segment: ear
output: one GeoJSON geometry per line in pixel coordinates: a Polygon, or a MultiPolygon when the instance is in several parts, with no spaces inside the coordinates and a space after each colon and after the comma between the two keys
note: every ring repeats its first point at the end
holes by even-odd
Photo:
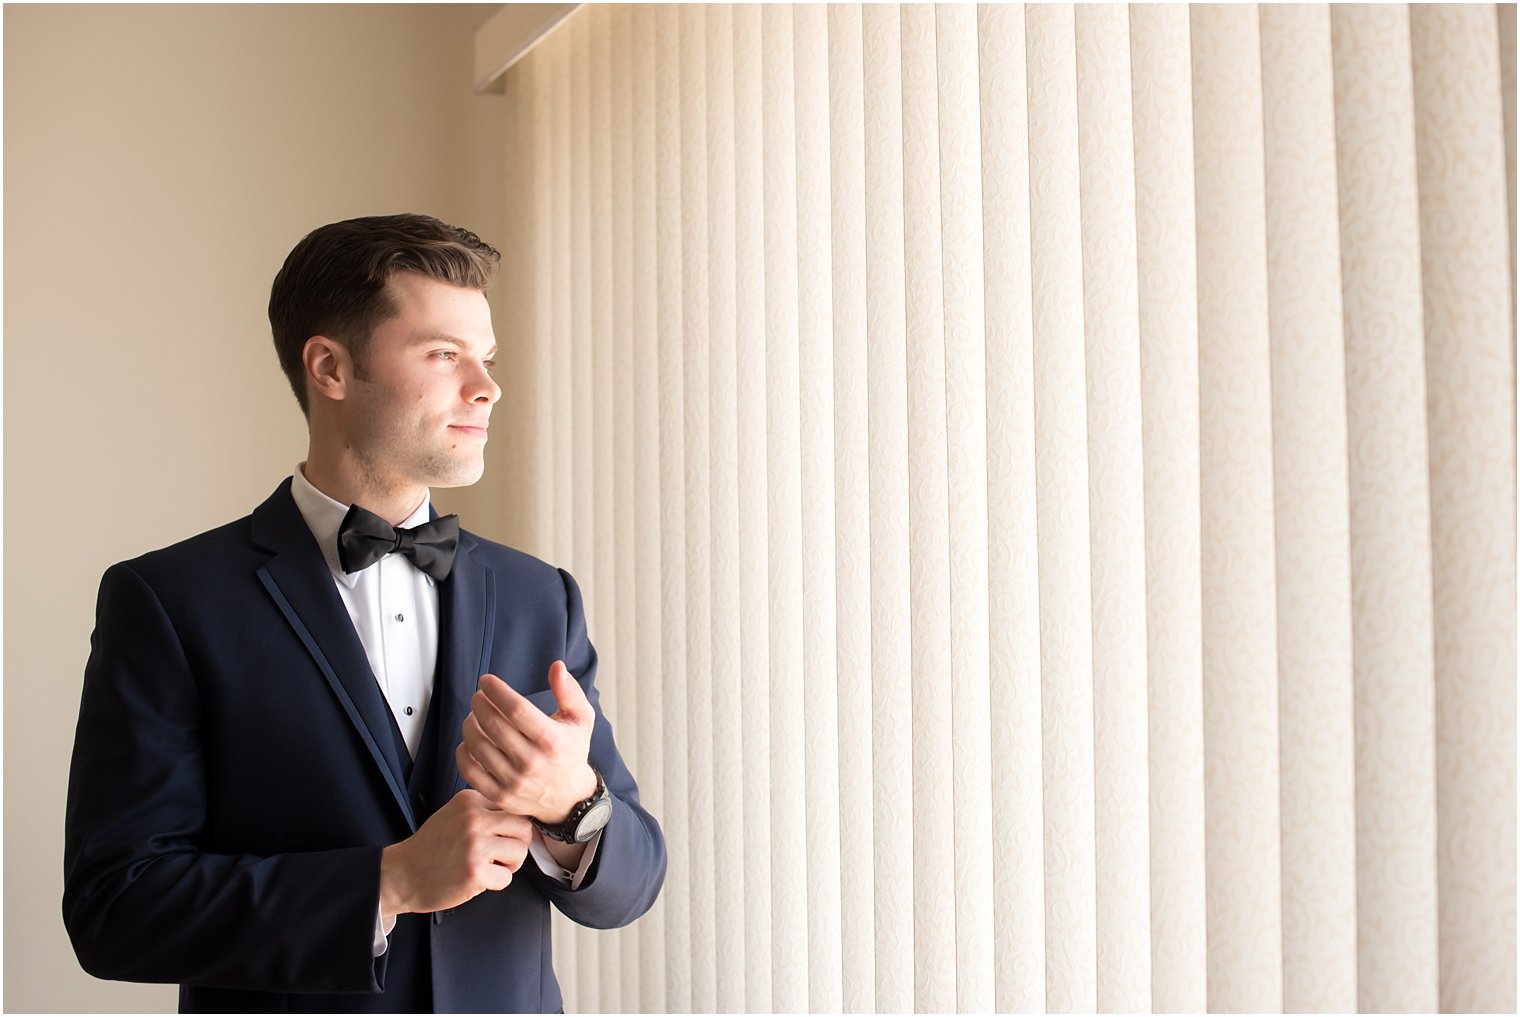
{"type": "Polygon", "coordinates": [[[311,392],[331,400],[340,401],[345,397],[347,388],[353,376],[352,359],[346,347],[339,341],[323,336],[314,336],[309,339],[303,349],[302,358],[307,381],[311,392]]]}

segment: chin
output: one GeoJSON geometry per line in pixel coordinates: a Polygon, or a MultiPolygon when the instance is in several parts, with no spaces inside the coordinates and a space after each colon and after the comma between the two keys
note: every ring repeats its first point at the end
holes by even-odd
{"type": "Polygon", "coordinates": [[[455,463],[433,471],[433,476],[428,485],[432,488],[454,488],[471,486],[479,481],[484,473],[484,462],[455,463]]]}

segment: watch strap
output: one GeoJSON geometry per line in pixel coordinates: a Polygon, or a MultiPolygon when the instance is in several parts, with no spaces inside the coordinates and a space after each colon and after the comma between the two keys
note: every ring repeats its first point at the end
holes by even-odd
{"type": "Polygon", "coordinates": [[[596,779],[596,788],[590,796],[576,803],[564,821],[557,824],[545,824],[535,817],[530,817],[532,823],[543,837],[566,843],[576,843],[579,824],[598,802],[609,796],[600,772],[593,769],[596,779]]]}

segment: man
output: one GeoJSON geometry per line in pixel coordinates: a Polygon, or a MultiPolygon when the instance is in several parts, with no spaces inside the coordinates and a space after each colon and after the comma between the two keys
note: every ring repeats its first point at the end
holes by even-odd
{"type": "Polygon", "coordinates": [[[563,1006],[550,961],[549,903],[582,925],[614,928],[649,909],[665,875],[665,844],[616,748],[594,686],[595,661],[576,584],[568,574],[433,517],[428,489],[479,480],[490,413],[501,392],[490,375],[496,348],[484,294],[500,256],[473,234],[420,215],[356,219],[316,229],[291,252],[273,285],[269,311],[279,358],[309,423],[308,458],[251,516],[109,569],[102,581],[76,736],[66,817],[64,918],[82,966],[97,977],[180,983],[183,1011],[555,1011],[563,1006]]]}

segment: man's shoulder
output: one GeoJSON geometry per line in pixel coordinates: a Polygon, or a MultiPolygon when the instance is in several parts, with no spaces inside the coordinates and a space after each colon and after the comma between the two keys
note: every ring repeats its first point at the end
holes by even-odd
{"type": "Polygon", "coordinates": [[[270,550],[260,548],[255,536],[255,519],[263,512],[267,518],[272,509],[277,514],[282,507],[292,514],[296,512],[288,492],[288,478],[261,504],[239,518],[115,564],[110,571],[129,570],[148,580],[172,580],[192,575],[201,580],[214,580],[226,574],[226,570],[250,571],[249,566],[268,558],[270,550]]]}
{"type": "Polygon", "coordinates": [[[146,579],[173,577],[192,571],[202,574],[216,573],[223,565],[246,563],[255,553],[250,537],[250,516],[243,517],[115,564],[112,568],[131,570],[146,579]]]}
{"type": "Polygon", "coordinates": [[[514,577],[559,581],[559,568],[533,555],[513,547],[488,539],[468,530],[461,529],[461,549],[466,550],[481,564],[497,572],[503,572],[514,577]]]}
{"type": "Polygon", "coordinates": [[[546,617],[563,626],[568,615],[575,615],[582,610],[580,590],[573,576],[567,571],[522,550],[489,540],[471,532],[461,530],[460,552],[466,554],[474,565],[492,576],[498,610],[513,612],[547,611],[546,617]]]}

